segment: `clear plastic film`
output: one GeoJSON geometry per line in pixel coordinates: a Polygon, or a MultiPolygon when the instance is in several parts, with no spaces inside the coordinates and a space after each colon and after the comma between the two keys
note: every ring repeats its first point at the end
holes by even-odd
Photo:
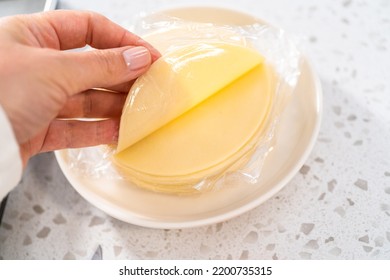
{"type": "Polygon", "coordinates": [[[297,83],[300,72],[300,52],[282,30],[259,23],[248,25],[222,25],[185,21],[174,17],[160,16],[139,19],[133,30],[159,49],[164,56],[153,64],[150,70],[136,81],[129,93],[122,115],[119,143],[118,147],[103,146],[84,149],[68,150],[68,156],[71,168],[82,175],[97,179],[102,178],[127,181],[131,184],[154,191],[181,194],[189,194],[220,189],[229,186],[239,186],[240,181],[255,185],[261,178],[261,170],[267,156],[275,143],[279,119],[297,83]]]}

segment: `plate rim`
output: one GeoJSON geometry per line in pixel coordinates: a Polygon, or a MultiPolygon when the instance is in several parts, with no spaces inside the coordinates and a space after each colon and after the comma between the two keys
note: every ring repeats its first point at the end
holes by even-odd
{"type": "MultiPolygon", "coordinates": [[[[141,215],[133,211],[125,210],[118,206],[109,204],[102,198],[95,193],[91,192],[79,187],[79,183],[67,171],[67,165],[62,155],[64,151],[59,150],[54,152],[57,161],[62,172],[73,188],[87,201],[95,207],[115,218],[131,224],[149,228],[162,229],[179,229],[199,227],[222,222],[239,216],[259,206],[283,189],[293,178],[298,172],[310,155],[313,149],[320,131],[323,115],[323,92],[320,80],[314,68],[312,63],[304,53],[302,59],[306,65],[312,77],[312,82],[314,86],[316,116],[316,120],[307,146],[294,165],[281,179],[262,195],[248,203],[242,205],[229,211],[216,215],[195,220],[175,222],[165,221],[161,221],[157,222],[151,219],[142,218],[141,215]]],[[[248,13],[220,7],[209,6],[195,6],[192,8],[218,9],[237,13],[254,18],[260,22],[265,22],[261,19],[259,19],[248,13]]],[[[192,7],[178,7],[158,11],[158,13],[171,12],[175,10],[189,9],[192,7]]]]}

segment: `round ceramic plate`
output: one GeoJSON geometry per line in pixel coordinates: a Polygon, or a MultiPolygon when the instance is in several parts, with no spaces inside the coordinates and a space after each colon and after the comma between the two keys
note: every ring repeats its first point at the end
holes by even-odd
{"type": "MultiPolygon", "coordinates": [[[[306,59],[303,64],[301,75],[298,84],[291,101],[281,117],[281,121],[275,146],[265,161],[262,172],[262,180],[258,184],[250,185],[245,183],[213,192],[209,192],[197,195],[183,196],[172,195],[152,192],[135,187],[124,181],[112,179],[92,179],[82,175],[70,167],[70,161],[67,155],[67,151],[57,151],[56,156],[61,169],[71,184],[87,201],[108,214],[122,221],[142,226],[156,228],[187,228],[217,223],[235,217],[260,205],[283,188],[299,170],[310,153],[318,134],[322,110],[322,93],[319,80],[306,59]]],[[[260,21],[251,16],[234,11],[216,8],[182,8],[163,12],[170,15],[189,20],[220,23],[225,24],[251,24],[260,21]]]]}

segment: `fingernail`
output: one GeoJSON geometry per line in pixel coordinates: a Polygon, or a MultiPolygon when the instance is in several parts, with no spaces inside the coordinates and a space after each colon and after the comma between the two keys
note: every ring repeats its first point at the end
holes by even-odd
{"type": "Polygon", "coordinates": [[[134,47],[127,50],[123,52],[123,56],[126,64],[130,70],[137,70],[143,68],[147,66],[151,63],[151,56],[149,51],[144,47],[138,46],[139,47],[134,47]]]}
{"type": "Polygon", "coordinates": [[[159,51],[146,41],[142,39],[139,39],[137,42],[137,44],[147,46],[151,54],[153,59],[158,59],[161,55],[159,51]]]}

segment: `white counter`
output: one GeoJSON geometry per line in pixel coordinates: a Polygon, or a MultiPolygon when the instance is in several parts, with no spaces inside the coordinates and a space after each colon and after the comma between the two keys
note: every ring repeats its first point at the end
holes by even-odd
{"type": "MultiPolygon", "coordinates": [[[[52,153],[40,155],[31,160],[20,184],[10,195],[0,230],[0,259],[89,259],[98,245],[102,246],[104,259],[390,259],[390,253],[390,5],[390,1],[362,1],[352,0],[340,1],[280,0],[268,1],[243,0],[239,1],[213,1],[213,5],[238,9],[264,19],[286,30],[301,40],[303,49],[311,60],[321,80],[324,93],[324,113],[319,138],[309,158],[298,174],[275,196],[255,209],[236,218],[215,225],[183,230],[160,230],[144,228],[124,223],[108,216],[84,200],[65,179],[52,153]]],[[[128,1],[124,0],[106,1],[87,1],[65,0],[60,2],[59,8],[76,9],[89,9],[102,13],[120,24],[128,25],[134,15],[143,11],[148,12],[161,8],[189,5],[193,3],[208,5],[210,1],[128,1]]]]}

